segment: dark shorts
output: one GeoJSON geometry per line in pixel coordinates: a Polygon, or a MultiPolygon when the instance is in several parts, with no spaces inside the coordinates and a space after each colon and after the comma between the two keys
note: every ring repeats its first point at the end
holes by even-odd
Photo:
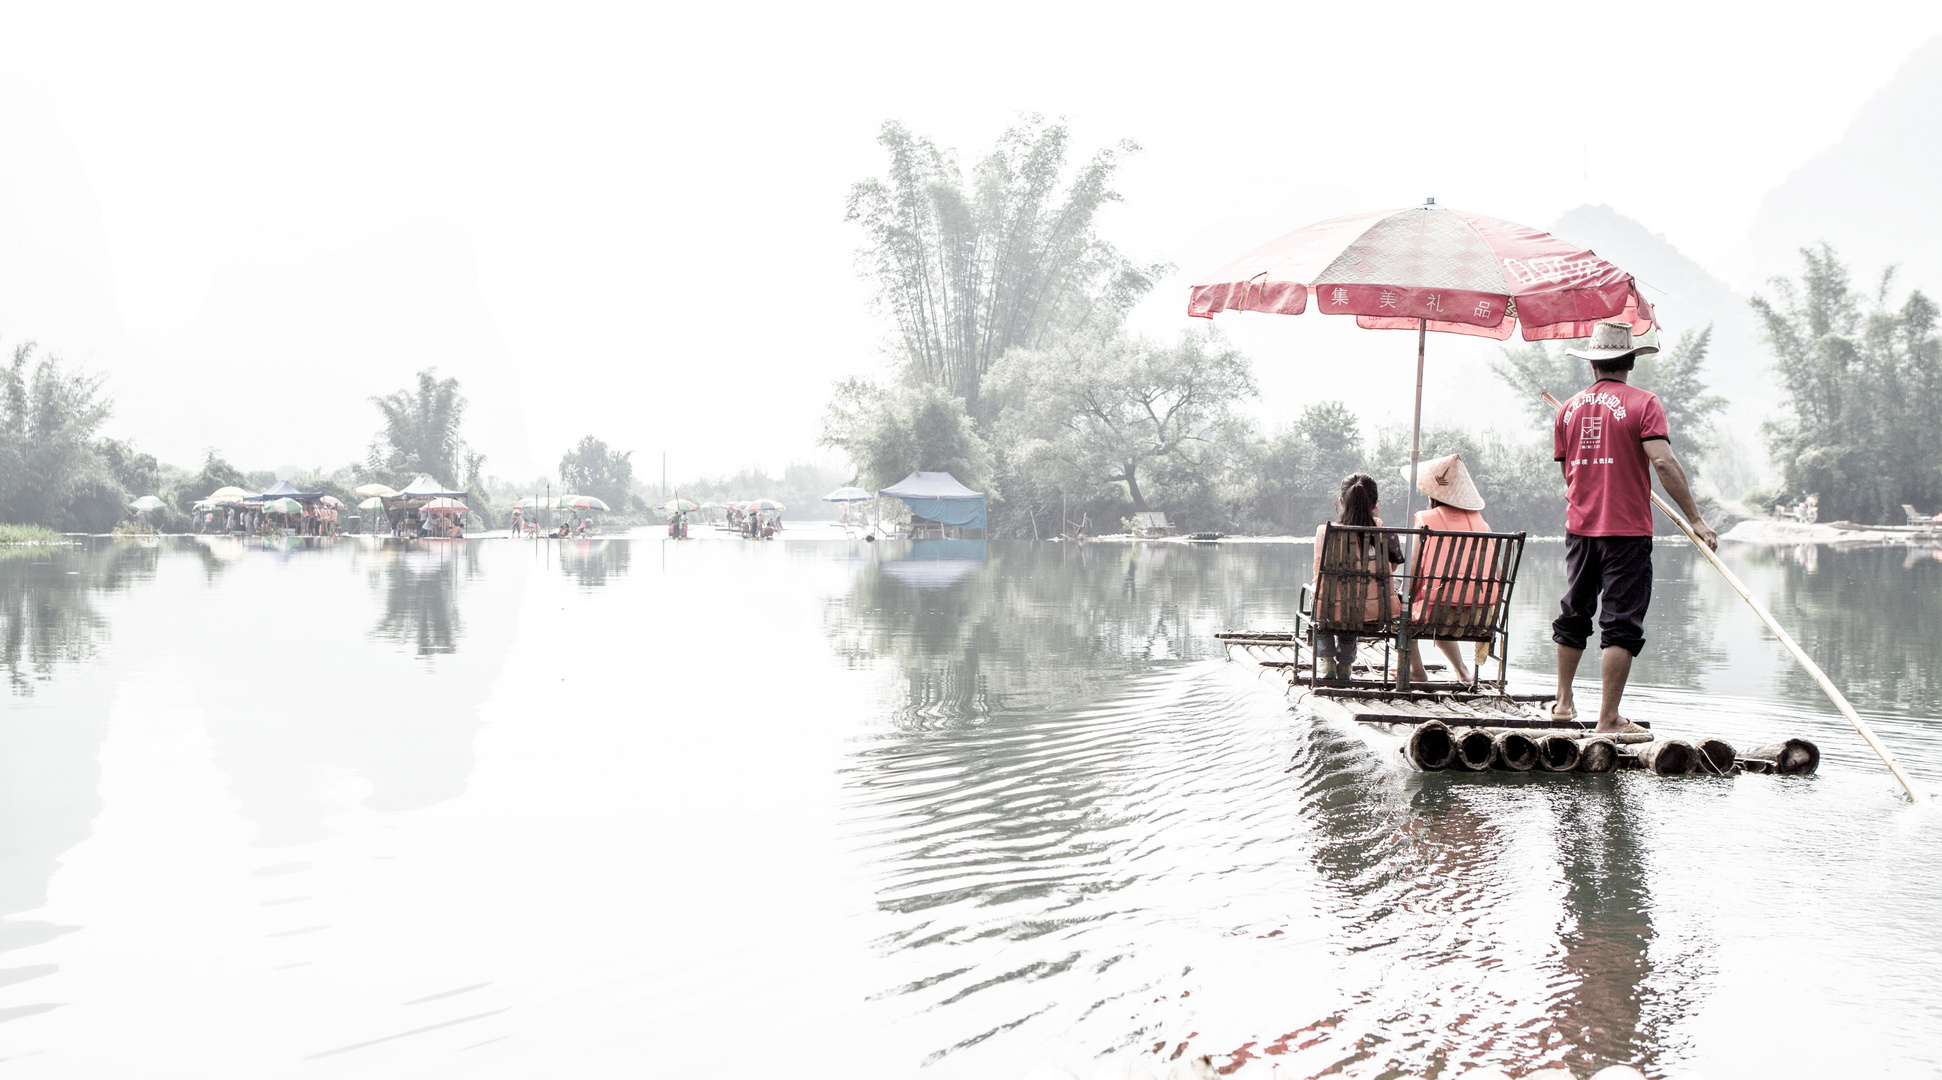
{"type": "Polygon", "coordinates": [[[1559,617],[1553,623],[1553,641],[1580,650],[1586,647],[1596,613],[1602,648],[1621,647],[1636,657],[1644,645],[1643,620],[1649,606],[1653,577],[1651,537],[1590,537],[1566,533],[1567,583],[1559,617]]]}

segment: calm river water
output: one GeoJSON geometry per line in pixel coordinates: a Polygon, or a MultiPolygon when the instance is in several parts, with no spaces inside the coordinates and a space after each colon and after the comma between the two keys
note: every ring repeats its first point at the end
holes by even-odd
{"type": "MultiPolygon", "coordinates": [[[[1308,547],[699,541],[603,541],[257,545],[183,538],[8,551],[0,563],[6,697],[0,719],[0,1053],[12,1075],[41,1077],[806,1076],[1013,1079],[1044,1063],[1090,1076],[1103,1054],[1137,1055],[1159,1075],[1180,1047],[1248,1075],[1453,1076],[1480,1062],[1512,1071],[1630,1061],[1675,1078],[1942,1073],[1942,838],[1934,813],[1914,808],[1721,582],[1668,542],[1631,712],[1671,728],[1750,742],[1803,733],[1825,752],[1818,778],[1406,777],[1344,733],[1292,711],[1279,682],[1222,656],[1214,631],[1289,626],[1308,547]]],[[[1729,549],[1728,555],[1926,783],[1942,789],[1942,564],[1930,550],[1729,549]]],[[[1531,545],[1513,649],[1528,688],[1543,684],[1562,545],[1531,545]]]]}

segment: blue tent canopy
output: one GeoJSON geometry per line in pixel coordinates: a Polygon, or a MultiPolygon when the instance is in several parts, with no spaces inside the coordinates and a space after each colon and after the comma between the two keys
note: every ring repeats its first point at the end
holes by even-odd
{"type": "Polygon", "coordinates": [[[286,497],[301,500],[321,498],[322,492],[300,492],[286,480],[279,479],[276,484],[262,492],[246,498],[240,501],[258,503],[286,497]]]}
{"type": "Polygon", "coordinates": [[[903,500],[915,516],[942,524],[974,529],[987,529],[986,504],[985,495],[968,489],[947,472],[918,472],[912,473],[897,484],[879,491],[879,496],[895,497],[903,500]]]}

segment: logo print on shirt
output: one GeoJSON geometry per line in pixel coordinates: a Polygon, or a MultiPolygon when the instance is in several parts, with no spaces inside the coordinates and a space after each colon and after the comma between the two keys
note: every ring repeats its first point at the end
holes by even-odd
{"type": "Polygon", "coordinates": [[[1585,416],[1581,428],[1580,450],[1590,450],[1600,448],[1602,444],[1602,416],[1585,416]]]}

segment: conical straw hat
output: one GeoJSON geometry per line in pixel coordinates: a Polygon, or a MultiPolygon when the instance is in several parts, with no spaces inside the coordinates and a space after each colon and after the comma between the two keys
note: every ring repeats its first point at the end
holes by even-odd
{"type": "MultiPolygon", "coordinates": [[[[1417,465],[1417,487],[1422,493],[1447,505],[1464,510],[1480,511],[1486,504],[1458,453],[1446,457],[1419,461],[1417,465]]],[[[1398,471],[1406,483],[1410,476],[1410,467],[1406,465],[1398,471]]]]}

